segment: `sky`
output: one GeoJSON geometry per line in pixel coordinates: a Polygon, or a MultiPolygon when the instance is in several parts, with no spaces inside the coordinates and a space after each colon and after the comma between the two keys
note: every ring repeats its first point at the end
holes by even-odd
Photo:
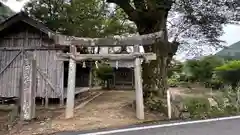
{"type": "MultiPolygon", "coordinates": [[[[229,45],[230,45],[236,42],[240,41],[240,37],[239,34],[240,30],[240,26],[234,25],[226,25],[225,27],[224,25],[224,30],[225,34],[223,36],[222,35],[220,39],[226,41],[226,44],[229,45]]],[[[19,2],[18,2],[15,0],[7,0],[9,1],[5,4],[8,6],[14,11],[17,12],[19,12],[24,5],[28,0],[23,0],[19,2]]]]}

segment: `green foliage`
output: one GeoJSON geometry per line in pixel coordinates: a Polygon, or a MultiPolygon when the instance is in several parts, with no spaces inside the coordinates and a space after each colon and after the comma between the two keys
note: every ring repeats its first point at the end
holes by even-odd
{"type": "Polygon", "coordinates": [[[69,35],[85,37],[103,37],[111,35],[126,33],[134,33],[136,29],[131,23],[127,23],[126,18],[126,14],[121,10],[123,9],[118,9],[114,11],[109,11],[110,6],[101,0],[71,0],[70,2],[66,2],[66,0],[50,0],[52,1],[35,0],[31,1],[24,7],[26,12],[28,12],[30,16],[32,16],[41,21],[47,26],[51,29],[60,33],[69,35]]]}
{"type": "Polygon", "coordinates": [[[169,78],[168,78],[167,82],[170,87],[177,87],[179,85],[180,81],[180,76],[177,72],[173,72],[173,75],[169,78]]]}
{"type": "Polygon", "coordinates": [[[229,62],[219,67],[216,67],[216,70],[219,71],[224,71],[239,70],[240,68],[240,61],[236,60],[232,60],[234,61],[229,61],[229,62]]]}
{"type": "Polygon", "coordinates": [[[98,69],[94,70],[96,71],[96,76],[103,81],[106,81],[112,78],[113,76],[113,68],[108,65],[109,64],[103,63],[99,65],[98,69]]]}
{"type": "Polygon", "coordinates": [[[222,79],[218,76],[217,77],[216,73],[213,74],[211,79],[204,82],[204,84],[206,88],[210,88],[215,89],[215,90],[220,89],[224,87],[224,83],[222,79]]]}
{"type": "Polygon", "coordinates": [[[166,103],[163,102],[160,98],[155,96],[151,96],[151,98],[147,97],[149,98],[145,99],[146,100],[145,103],[149,110],[158,112],[160,111],[166,115],[167,115],[168,110],[167,109],[166,103]]]}
{"type": "Polygon", "coordinates": [[[183,65],[182,63],[173,59],[169,66],[167,74],[168,74],[168,78],[167,83],[168,81],[168,86],[173,87],[177,87],[180,83],[180,81],[185,81],[186,79],[186,78],[185,74],[182,73],[183,65]]]}
{"type": "Polygon", "coordinates": [[[173,78],[169,78],[167,81],[169,87],[177,87],[179,82],[178,80],[173,78]]]}
{"type": "Polygon", "coordinates": [[[168,74],[168,77],[170,77],[175,73],[181,73],[182,72],[183,64],[182,63],[177,61],[173,59],[172,62],[173,63],[170,63],[167,74],[168,74]]]}
{"type": "MultiPolygon", "coordinates": [[[[184,103],[186,106],[187,110],[190,114],[190,117],[193,119],[203,119],[215,117],[219,117],[232,115],[236,115],[238,113],[237,109],[238,110],[236,106],[235,106],[231,103],[218,102],[218,105],[216,106],[211,106],[207,98],[201,97],[203,98],[194,98],[196,97],[192,98],[185,99],[184,103]]],[[[223,97],[220,98],[223,99],[223,97]]]]}
{"type": "Polygon", "coordinates": [[[192,119],[200,118],[203,119],[207,118],[208,113],[210,109],[211,108],[209,103],[207,99],[205,98],[189,98],[184,101],[188,112],[189,112],[192,119]]]}
{"type": "Polygon", "coordinates": [[[237,89],[236,88],[240,80],[240,61],[234,60],[235,61],[230,61],[223,65],[219,67],[217,67],[215,68],[216,72],[221,79],[226,83],[227,83],[231,85],[233,89],[237,89]]]}
{"type": "Polygon", "coordinates": [[[212,77],[214,72],[214,69],[219,66],[223,65],[224,61],[224,60],[218,57],[214,56],[207,56],[199,60],[188,60],[185,65],[185,71],[193,81],[197,81],[204,82],[210,80],[211,80],[212,77]]]}

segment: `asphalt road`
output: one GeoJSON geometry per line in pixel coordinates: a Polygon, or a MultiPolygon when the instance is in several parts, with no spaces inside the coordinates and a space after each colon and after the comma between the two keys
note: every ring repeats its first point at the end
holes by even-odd
{"type": "Polygon", "coordinates": [[[129,132],[120,133],[110,134],[113,135],[240,135],[240,119],[236,119],[238,120],[230,120],[220,121],[207,123],[203,123],[184,125],[169,127],[167,127],[151,129],[141,130],[129,132]]]}
{"type": "MultiPolygon", "coordinates": [[[[240,119],[235,119],[231,120],[227,120],[211,122],[201,123],[191,124],[181,125],[166,127],[155,128],[138,130],[134,131],[128,131],[111,134],[107,134],[110,135],[240,135],[240,119]]],[[[87,134],[82,132],[78,132],[80,133],[72,133],[58,134],[61,135],[82,135],[80,134],[87,135],[103,135],[100,131],[100,133],[94,132],[89,134],[89,131],[87,134]]]]}

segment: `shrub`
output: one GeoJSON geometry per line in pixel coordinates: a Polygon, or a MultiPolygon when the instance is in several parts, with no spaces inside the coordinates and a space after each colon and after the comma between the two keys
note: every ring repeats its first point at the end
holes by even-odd
{"type": "Polygon", "coordinates": [[[182,81],[186,81],[184,82],[188,81],[188,78],[186,74],[182,73],[180,73],[180,77],[179,80],[182,81]]]}
{"type": "Polygon", "coordinates": [[[208,113],[210,109],[210,105],[207,99],[205,98],[189,98],[185,100],[184,103],[186,106],[187,110],[190,114],[190,116],[192,119],[196,119],[201,118],[199,119],[204,119],[208,117],[208,116],[207,112],[208,113]]]}
{"type": "Polygon", "coordinates": [[[145,104],[148,108],[150,111],[159,112],[164,113],[162,114],[167,115],[168,110],[167,105],[164,101],[165,100],[161,100],[159,97],[153,96],[150,97],[152,98],[147,98],[145,104]]]}
{"type": "Polygon", "coordinates": [[[215,69],[218,76],[221,77],[222,80],[226,83],[230,84],[232,86],[233,90],[236,90],[238,84],[240,80],[240,61],[236,60],[232,61],[230,61],[223,65],[219,67],[216,67],[215,69]]]}
{"type": "MultiPolygon", "coordinates": [[[[193,97],[195,98],[191,98],[185,99],[184,103],[187,109],[187,110],[190,114],[190,118],[195,119],[203,119],[215,117],[220,117],[225,116],[234,115],[238,114],[238,108],[232,100],[228,100],[230,102],[228,103],[224,103],[223,99],[226,99],[226,97],[225,98],[223,97],[217,99],[219,100],[213,99],[219,104],[216,106],[211,106],[207,98],[201,97],[203,98],[199,98],[193,97]]],[[[229,99],[229,97],[227,98],[228,99],[229,99]]]]}
{"type": "Polygon", "coordinates": [[[169,87],[177,87],[178,85],[178,83],[179,81],[175,79],[169,78],[171,79],[166,80],[169,82],[167,82],[169,87]]]}
{"type": "Polygon", "coordinates": [[[166,81],[168,81],[168,85],[171,87],[177,87],[179,83],[180,79],[179,81],[180,77],[180,75],[178,73],[174,72],[172,76],[166,81]]]}
{"type": "Polygon", "coordinates": [[[199,81],[204,82],[211,79],[214,72],[214,69],[219,66],[223,65],[224,61],[224,60],[218,57],[214,56],[206,56],[199,60],[188,60],[185,65],[184,68],[185,68],[185,72],[189,75],[191,80],[194,81],[199,81]]]}
{"type": "Polygon", "coordinates": [[[224,87],[224,84],[221,78],[220,78],[215,74],[213,74],[211,79],[207,81],[204,82],[205,87],[208,88],[216,89],[220,89],[224,87]]]}
{"type": "Polygon", "coordinates": [[[101,63],[101,65],[100,63],[98,69],[96,69],[96,76],[103,81],[104,85],[105,85],[106,82],[107,84],[107,88],[111,87],[109,85],[109,79],[112,79],[113,77],[113,68],[109,66],[109,65],[105,63],[101,63]]]}
{"type": "Polygon", "coordinates": [[[183,64],[182,63],[175,60],[174,59],[170,65],[169,66],[167,74],[169,78],[170,77],[175,73],[181,73],[182,71],[183,64]]]}

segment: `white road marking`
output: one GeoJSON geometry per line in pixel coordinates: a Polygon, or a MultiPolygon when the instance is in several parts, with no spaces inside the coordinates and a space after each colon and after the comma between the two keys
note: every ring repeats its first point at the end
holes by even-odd
{"type": "Polygon", "coordinates": [[[232,116],[230,117],[226,117],[210,119],[202,120],[193,121],[183,122],[176,123],[164,124],[158,125],[146,126],[130,128],[124,129],[120,129],[108,131],[104,131],[91,133],[79,134],[80,135],[103,135],[117,133],[128,132],[141,130],[150,129],[158,128],[169,127],[183,125],[192,124],[203,123],[219,121],[228,120],[239,119],[240,117],[240,116],[232,116]]]}

